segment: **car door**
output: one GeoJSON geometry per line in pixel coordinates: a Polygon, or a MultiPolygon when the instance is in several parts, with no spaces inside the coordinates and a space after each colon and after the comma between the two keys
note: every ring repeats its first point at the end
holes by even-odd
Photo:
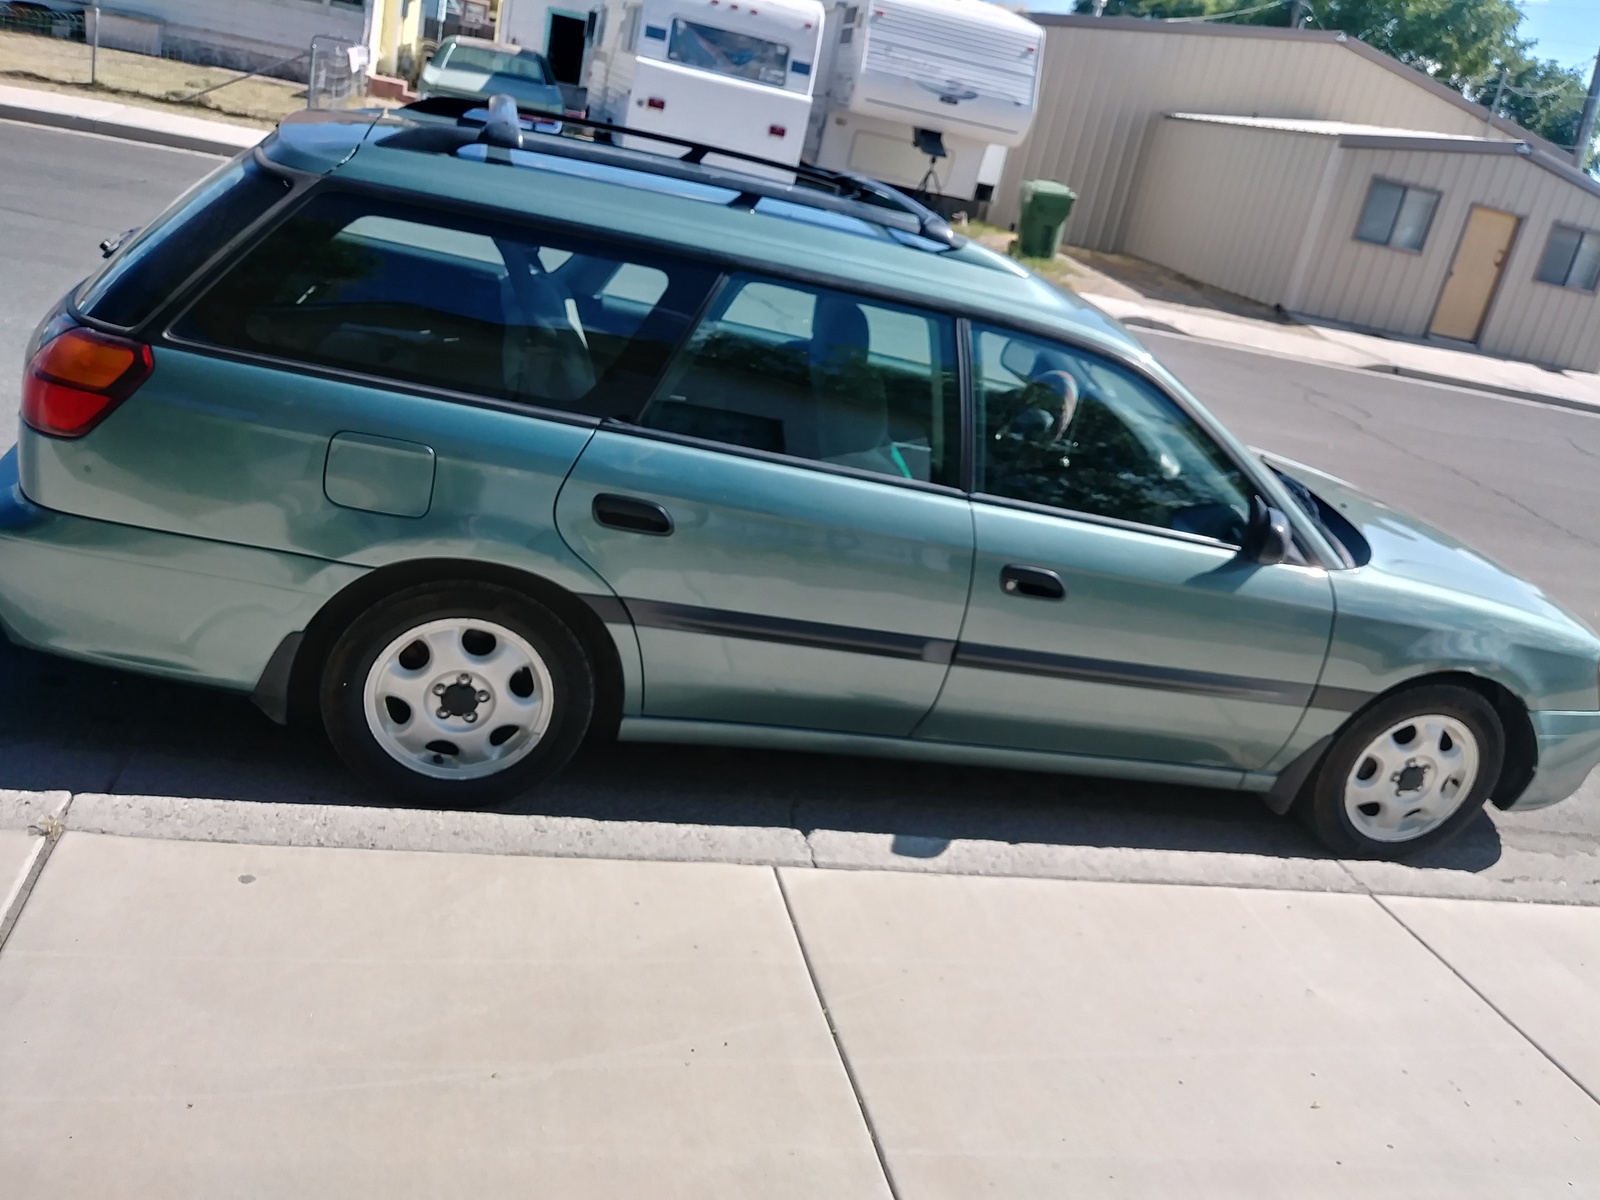
{"type": "Polygon", "coordinates": [[[645,716],[907,736],[935,703],[961,625],[972,568],[970,506],[957,486],[960,416],[954,323],[949,318],[825,289],[740,273],[728,279],[649,401],[631,422],[608,422],[584,449],[557,501],[557,525],[571,546],[622,598],[638,631],[644,674],[645,716]]]}
{"type": "Polygon", "coordinates": [[[1154,384],[1126,368],[1080,350],[979,325],[972,331],[976,448],[974,506],[976,557],[971,602],[949,679],[920,736],[932,739],[1240,770],[1262,769],[1288,740],[1310,701],[1325,657],[1332,619],[1331,587],[1325,571],[1299,562],[1262,566],[1237,554],[1254,490],[1248,478],[1203,427],[1154,384]]]}

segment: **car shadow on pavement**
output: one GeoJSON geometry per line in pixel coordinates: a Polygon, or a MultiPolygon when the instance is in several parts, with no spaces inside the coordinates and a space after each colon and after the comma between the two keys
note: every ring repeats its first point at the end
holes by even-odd
{"type": "MultiPolygon", "coordinates": [[[[1285,858],[1328,857],[1299,822],[1272,815],[1256,796],[1227,791],[882,759],[715,748],[604,743],[587,747],[561,775],[515,804],[518,813],[590,819],[840,831],[889,835],[896,856],[936,860],[956,841],[1244,853],[1285,858]]],[[[388,806],[393,802],[365,786],[341,765],[319,730],[274,726],[244,696],[95,667],[0,645],[0,787],[212,798],[285,803],[388,806]]],[[[1483,815],[1461,836],[1414,866],[1483,871],[1501,858],[1500,835],[1493,821],[1483,815]]]]}

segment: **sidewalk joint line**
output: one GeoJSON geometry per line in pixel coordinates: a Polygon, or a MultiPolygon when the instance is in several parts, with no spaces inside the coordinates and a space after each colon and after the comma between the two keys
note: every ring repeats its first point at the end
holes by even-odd
{"type": "Polygon", "coordinates": [[[0,951],[2,951],[38,881],[46,864],[56,845],[67,829],[66,818],[74,797],[70,793],[59,810],[43,816],[27,830],[37,837],[20,874],[10,891],[0,903],[0,951]]]}
{"type": "Polygon", "coordinates": [[[808,976],[834,1046],[850,1086],[892,1200],[900,1200],[900,1194],[877,1131],[869,1111],[855,1071],[841,1040],[812,962],[811,956],[799,926],[778,865],[774,865],[771,869],[808,976]]]}
{"type": "Polygon", "coordinates": [[[1595,1104],[1600,1105],[1600,1094],[1587,1085],[1557,1059],[1555,1055],[1512,1018],[1401,917],[1391,909],[1384,898],[1369,890],[1368,894],[1379,907],[1489,1008],[1595,1104]]]}

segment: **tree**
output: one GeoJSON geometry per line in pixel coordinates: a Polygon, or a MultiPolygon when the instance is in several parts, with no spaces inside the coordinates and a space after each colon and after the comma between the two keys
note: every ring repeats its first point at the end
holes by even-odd
{"type": "MultiPolygon", "coordinates": [[[[1588,83],[1582,72],[1530,56],[1531,45],[1517,35],[1522,15],[1515,0],[1311,0],[1306,6],[1312,28],[1342,31],[1448,85],[1480,104],[1493,104],[1504,70],[1507,84],[1496,111],[1558,146],[1572,147],[1588,83]]],[[[1118,0],[1107,0],[1104,15],[1169,19],[1177,17],[1222,17],[1228,24],[1287,25],[1293,0],[1118,0]]],[[[1094,0],[1076,0],[1076,12],[1093,12],[1094,0]]]]}
{"type": "MultiPolygon", "coordinates": [[[[1500,99],[1495,111],[1561,147],[1570,148],[1574,144],[1587,90],[1587,82],[1579,71],[1563,67],[1553,60],[1524,59],[1507,69],[1507,88],[1501,93],[1498,77],[1467,92],[1471,98],[1487,106],[1500,99]]],[[[1586,166],[1593,165],[1596,155],[1592,146],[1586,158],[1586,166]]]]}

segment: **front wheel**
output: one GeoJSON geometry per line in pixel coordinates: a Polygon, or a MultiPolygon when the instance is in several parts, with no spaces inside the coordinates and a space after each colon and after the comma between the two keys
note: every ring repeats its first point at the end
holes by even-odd
{"type": "Polygon", "coordinates": [[[556,615],[520,593],[497,586],[469,583],[411,588],[372,608],[349,627],[335,645],[324,670],[321,689],[322,716],[331,741],[346,763],[384,790],[415,802],[458,808],[498,805],[553,775],[570,759],[588,729],[594,702],[594,675],[579,640],[556,615]]]}
{"type": "Polygon", "coordinates": [[[1345,857],[1399,859],[1443,842],[1464,828],[1481,809],[1500,774],[1504,753],[1504,734],[1499,718],[1488,701],[1477,692],[1450,683],[1414,687],[1385,699],[1350,723],[1333,744],[1300,802],[1300,811],[1319,838],[1335,853],[1345,857]]]}

